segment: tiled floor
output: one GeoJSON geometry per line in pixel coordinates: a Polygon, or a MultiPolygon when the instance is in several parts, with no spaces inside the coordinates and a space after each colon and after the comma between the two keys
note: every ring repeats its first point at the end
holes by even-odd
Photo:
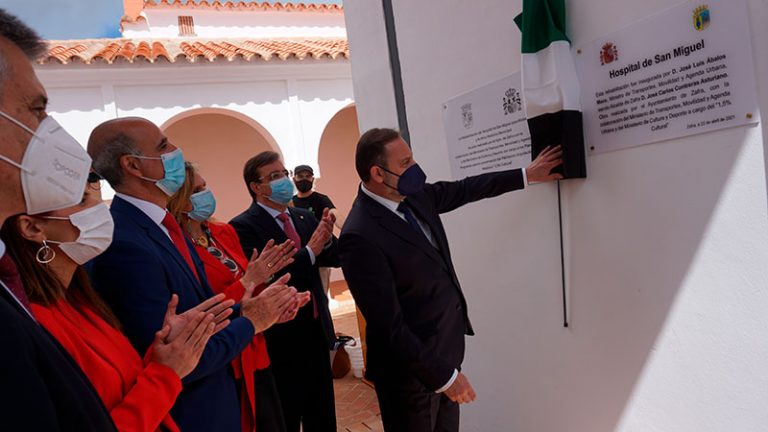
{"type": "MultiPolygon", "coordinates": [[[[338,432],[360,432],[383,431],[377,400],[373,388],[361,380],[357,378],[351,372],[345,377],[334,381],[338,432]]],[[[359,333],[354,303],[350,294],[344,282],[334,282],[331,286],[331,295],[339,304],[331,308],[336,331],[358,338],[359,333]]]]}

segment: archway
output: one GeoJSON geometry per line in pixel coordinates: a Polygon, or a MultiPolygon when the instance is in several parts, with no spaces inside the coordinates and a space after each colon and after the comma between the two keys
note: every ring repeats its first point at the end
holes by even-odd
{"type": "MultiPolygon", "coordinates": [[[[318,163],[321,177],[317,181],[316,190],[329,196],[335,205],[341,218],[346,219],[357,193],[359,178],[355,169],[355,148],[360,136],[356,107],[352,104],[338,111],[327,124],[321,136],[318,154],[318,163]]],[[[335,281],[343,279],[343,273],[338,269],[333,269],[330,280],[335,281]]]]}
{"type": "Polygon", "coordinates": [[[360,135],[356,109],[352,103],[333,116],[326,126],[321,136],[319,147],[318,162],[321,176],[317,182],[317,190],[328,195],[336,206],[340,215],[346,219],[357,193],[359,180],[355,167],[355,148],[360,135]]]}
{"type": "Polygon", "coordinates": [[[196,163],[216,197],[217,203],[216,218],[223,221],[228,221],[248,207],[252,201],[242,180],[242,170],[245,162],[251,157],[265,150],[280,151],[273,138],[264,127],[243,114],[223,109],[199,109],[182,113],[168,120],[161,128],[172,143],[184,151],[185,159],[196,163]]]}

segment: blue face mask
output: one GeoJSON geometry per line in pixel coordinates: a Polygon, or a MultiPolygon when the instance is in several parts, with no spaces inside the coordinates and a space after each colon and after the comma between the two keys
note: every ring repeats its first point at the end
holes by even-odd
{"type": "Polygon", "coordinates": [[[292,181],[287,177],[283,177],[283,178],[270,182],[270,185],[272,192],[271,196],[266,197],[277,204],[285,206],[289,204],[294,194],[294,186],[292,181]]]}
{"type": "Polygon", "coordinates": [[[378,166],[385,171],[399,178],[396,188],[386,183],[383,183],[387,186],[398,191],[399,194],[403,196],[407,196],[415,194],[419,192],[424,188],[426,181],[426,175],[417,163],[408,168],[400,175],[394,173],[381,166],[378,166]]]}
{"type": "Polygon", "coordinates": [[[207,220],[214,214],[216,207],[216,201],[212,191],[207,189],[200,192],[195,193],[190,196],[190,200],[194,209],[188,213],[188,216],[195,221],[202,222],[207,220]]]}
{"type": "Polygon", "coordinates": [[[166,195],[171,196],[180,189],[184,182],[186,174],[183,155],[181,149],[177,149],[171,152],[163,154],[159,157],[153,157],[137,155],[132,156],[141,159],[147,159],[162,160],[164,171],[164,177],[158,180],[145,177],[141,177],[142,179],[154,182],[157,187],[163,191],[166,195]]]}

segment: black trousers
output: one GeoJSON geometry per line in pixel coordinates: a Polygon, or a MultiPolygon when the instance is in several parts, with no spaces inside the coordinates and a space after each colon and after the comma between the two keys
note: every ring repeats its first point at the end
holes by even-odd
{"type": "Polygon", "coordinates": [[[438,394],[428,390],[416,380],[381,379],[374,383],[380,407],[383,425],[386,432],[459,432],[459,405],[451,400],[443,394],[438,394]]]}
{"type": "Polygon", "coordinates": [[[256,431],[261,432],[286,432],[286,427],[285,423],[279,395],[271,368],[254,371],[254,379],[256,410],[256,431]]]}
{"type": "Polygon", "coordinates": [[[274,349],[267,334],[267,343],[272,364],[272,369],[281,403],[287,432],[336,432],[335,402],[328,344],[321,326],[317,325],[307,326],[305,332],[297,335],[290,341],[292,346],[289,354],[273,355],[274,349]]]}

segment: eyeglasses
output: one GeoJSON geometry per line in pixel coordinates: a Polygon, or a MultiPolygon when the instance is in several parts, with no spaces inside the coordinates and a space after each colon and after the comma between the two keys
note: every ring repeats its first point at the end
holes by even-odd
{"type": "Polygon", "coordinates": [[[223,252],[217,248],[213,246],[208,246],[207,250],[212,256],[220,260],[220,262],[232,272],[236,274],[239,270],[237,265],[234,261],[229,258],[225,256],[223,252]]]}
{"type": "Polygon", "coordinates": [[[95,172],[91,171],[88,175],[87,182],[87,186],[93,190],[100,190],[101,188],[101,181],[105,179],[99,174],[95,172]]]}
{"type": "Polygon", "coordinates": [[[260,182],[265,179],[272,181],[287,177],[291,174],[288,170],[283,170],[281,171],[276,171],[268,174],[268,175],[256,179],[260,182]]]}

